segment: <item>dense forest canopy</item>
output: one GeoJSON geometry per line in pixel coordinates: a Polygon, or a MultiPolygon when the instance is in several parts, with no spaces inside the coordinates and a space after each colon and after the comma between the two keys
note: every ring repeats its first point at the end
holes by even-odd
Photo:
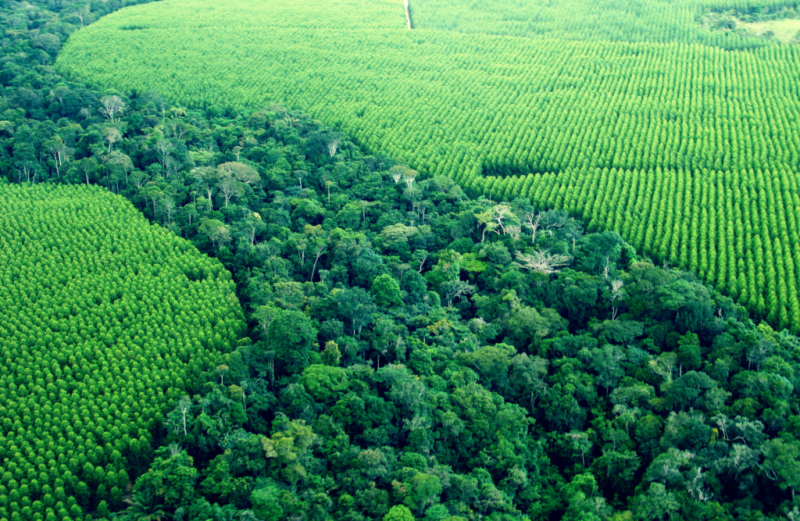
{"type": "MultiPolygon", "coordinates": [[[[793,3],[734,2],[714,7],[692,2],[640,2],[639,14],[651,37],[609,38],[593,30],[608,26],[591,14],[607,5],[575,1],[574,17],[569,4],[551,3],[563,14],[557,23],[586,28],[586,38],[510,37],[493,29],[544,3],[494,2],[487,10],[459,2],[420,4],[421,29],[407,30],[399,4],[381,0],[266,2],[182,0],[141,6],[117,13],[72,36],[58,62],[58,70],[99,86],[124,91],[158,90],[174,104],[213,110],[255,109],[277,101],[304,110],[353,136],[367,151],[387,153],[426,175],[443,175],[455,179],[467,192],[502,199],[525,198],[540,206],[561,209],[592,223],[591,229],[615,229],[633,245],[660,262],[691,270],[775,326],[800,331],[800,246],[797,181],[800,135],[794,130],[800,117],[800,45],[786,45],[737,33],[708,31],[686,14],[686,32],[673,32],[660,10],[701,13],[734,10],[750,17],[795,14],[793,3]],[[443,30],[429,19],[472,20],[486,32],[443,30]],[[438,5],[444,10],[439,17],[423,12],[438,5]],[[710,39],[697,44],[696,34],[707,34],[710,39]]],[[[619,27],[636,30],[622,20],[619,27]]]]}
{"type": "MultiPolygon", "coordinates": [[[[790,514],[798,460],[796,379],[800,352],[797,337],[750,323],[744,310],[684,272],[659,268],[641,259],[613,232],[585,234],[580,223],[559,212],[538,210],[521,198],[508,203],[469,198],[448,177],[419,178],[416,172],[380,156],[363,155],[352,143],[300,114],[278,109],[209,121],[196,115],[175,119],[214,149],[213,167],[187,167],[152,179],[140,190],[121,181],[119,186],[150,216],[217,254],[234,273],[250,318],[250,340],[231,355],[197,395],[181,400],[166,418],[166,440],[149,472],[138,478],[124,519],[159,510],[178,519],[386,519],[746,519],[790,514]],[[230,197],[227,185],[248,164],[259,177],[230,197]]],[[[157,112],[146,109],[137,114],[161,126],[157,112]]]]}

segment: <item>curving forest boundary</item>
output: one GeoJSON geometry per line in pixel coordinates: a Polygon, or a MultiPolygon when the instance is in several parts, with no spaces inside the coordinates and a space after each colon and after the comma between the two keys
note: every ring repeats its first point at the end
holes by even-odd
{"type": "MultiPolygon", "coordinates": [[[[541,207],[564,209],[591,222],[591,226],[618,229],[629,242],[658,261],[691,270],[776,326],[800,330],[800,194],[795,173],[800,162],[800,135],[794,130],[800,115],[800,93],[796,73],[800,65],[800,49],[734,34],[703,40],[694,32],[676,32],[670,23],[683,19],[685,9],[699,4],[682,1],[660,19],[648,6],[641,16],[653,22],[649,33],[620,33],[616,37],[627,41],[517,37],[425,28],[425,15],[418,30],[407,31],[394,1],[348,0],[349,10],[312,0],[288,4],[235,1],[213,6],[193,0],[182,0],[127,9],[73,35],[58,60],[58,70],[105,88],[143,91],[157,89],[178,105],[212,108],[250,109],[278,101],[301,108],[347,132],[368,149],[398,157],[425,174],[450,176],[472,193],[507,200],[522,197],[541,207]]],[[[605,39],[588,14],[582,21],[590,35],[605,39]]]]}

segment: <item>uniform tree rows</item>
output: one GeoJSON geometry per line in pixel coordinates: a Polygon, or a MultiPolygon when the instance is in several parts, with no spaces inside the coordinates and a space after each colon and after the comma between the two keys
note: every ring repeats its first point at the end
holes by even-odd
{"type": "Polygon", "coordinates": [[[101,505],[121,505],[129,483],[129,474],[148,461],[154,428],[160,426],[164,409],[202,373],[213,367],[219,352],[230,350],[242,333],[243,318],[229,273],[216,261],[200,254],[187,242],[158,227],[151,226],[129,202],[96,187],[23,187],[0,183],[0,462],[0,520],[77,520],[101,505]]]}
{"type": "MultiPolygon", "coordinates": [[[[521,196],[543,205],[556,204],[604,226],[611,226],[652,257],[689,268],[730,293],[773,324],[800,330],[797,290],[800,263],[796,227],[794,174],[800,164],[800,86],[795,77],[800,63],[800,47],[772,45],[738,51],[687,43],[564,41],[428,30],[413,31],[385,29],[394,15],[379,2],[369,4],[375,27],[344,31],[325,21],[328,7],[309,1],[303,15],[277,6],[249,8],[239,16],[237,1],[194,16],[195,1],[185,0],[116,14],[73,36],[59,60],[60,69],[105,86],[144,90],[158,88],[169,98],[186,105],[245,107],[278,100],[302,107],[327,122],[337,123],[368,149],[385,151],[425,174],[450,176],[471,191],[508,199],[521,196]],[[273,18],[283,20],[267,35],[262,28],[273,18]],[[315,23],[307,14],[317,9],[320,17],[315,23]],[[145,30],[120,30],[131,25],[145,30]],[[191,44],[184,36],[191,29],[191,44]]],[[[768,11],[779,4],[732,2],[726,8],[768,11]]]]}
{"type": "Polygon", "coordinates": [[[670,2],[638,2],[634,9],[629,2],[614,0],[569,0],[558,2],[511,2],[504,0],[495,0],[476,3],[463,0],[417,0],[412,3],[414,24],[417,29],[451,30],[457,32],[580,40],[687,42],[734,48],[768,44],[762,41],[734,37],[730,32],[734,27],[704,23],[715,14],[731,14],[737,18],[751,20],[770,19],[774,17],[794,17],[799,3],[795,0],[725,0],[706,2],[694,0],[682,0],[670,2]]]}

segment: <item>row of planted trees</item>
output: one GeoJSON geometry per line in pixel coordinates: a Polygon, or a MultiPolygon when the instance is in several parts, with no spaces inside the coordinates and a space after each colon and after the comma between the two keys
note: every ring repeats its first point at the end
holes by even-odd
{"type": "MultiPolygon", "coordinates": [[[[119,89],[156,90],[183,106],[257,107],[278,100],[298,106],[352,131],[362,144],[413,160],[418,169],[449,175],[460,174],[464,165],[478,160],[494,169],[510,168],[546,172],[577,166],[640,168],[667,167],[732,169],[797,163],[800,146],[791,128],[798,111],[796,87],[791,75],[799,56],[796,46],[770,46],[749,52],[728,52],[719,48],[678,42],[667,44],[504,39],[447,32],[395,33],[382,27],[341,34],[322,23],[303,31],[281,26],[265,39],[255,31],[215,27],[213,18],[194,44],[196,50],[226,49],[238,59],[214,61],[174,53],[175,27],[153,27],[157,38],[116,29],[127,21],[152,24],[192,9],[192,1],[176,6],[155,5],[131,15],[118,15],[75,36],[59,59],[59,69],[119,89]],[[328,65],[298,89],[295,81],[323,57],[328,65]],[[96,40],[108,41],[104,51],[118,60],[97,56],[96,40]],[[362,53],[368,47],[381,49],[364,64],[362,53]],[[264,59],[273,50],[287,47],[293,52],[264,59]],[[133,44],[145,46],[142,53],[125,52],[133,44]],[[337,45],[337,55],[326,57],[328,45],[337,45]],[[182,82],[164,82],[174,76],[182,82]],[[381,71],[395,71],[386,78],[381,71]]],[[[248,28],[253,16],[274,19],[272,7],[250,13],[242,21],[248,28]]],[[[310,22],[298,17],[297,26],[306,27],[310,22]]],[[[225,16],[237,17],[235,4],[225,16]]]]}
{"type": "Polygon", "coordinates": [[[3,362],[0,371],[0,459],[0,519],[82,519],[86,512],[120,505],[129,485],[129,471],[147,463],[155,429],[160,423],[163,410],[204,371],[214,366],[218,353],[231,349],[243,331],[242,316],[228,271],[167,231],[150,226],[129,203],[111,193],[91,187],[23,187],[0,184],[0,203],[2,213],[0,267],[1,292],[0,329],[3,362]]]}
{"type": "Polygon", "coordinates": [[[575,40],[686,42],[735,48],[746,48],[769,44],[754,38],[733,37],[734,24],[721,24],[733,17],[754,21],[794,17],[798,5],[797,0],[721,0],[709,2],[682,0],[666,3],[647,1],[638,3],[635,9],[613,2],[594,2],[586,0],[569,0],[557,3],[517,3],[498,0],[483,2],[479,5],[461,0],[425,0],[412,4],[412,10],[416,29],[438,30],[535,38],[553,38],[575,40]]]}

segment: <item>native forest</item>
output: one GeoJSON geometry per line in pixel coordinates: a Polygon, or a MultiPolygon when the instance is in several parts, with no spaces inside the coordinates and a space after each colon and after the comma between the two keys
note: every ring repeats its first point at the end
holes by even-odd
{"type": "Polygon", "coordinates": [[[800,0],[0,0],[0,521],[800,521],[800,0]]]}

